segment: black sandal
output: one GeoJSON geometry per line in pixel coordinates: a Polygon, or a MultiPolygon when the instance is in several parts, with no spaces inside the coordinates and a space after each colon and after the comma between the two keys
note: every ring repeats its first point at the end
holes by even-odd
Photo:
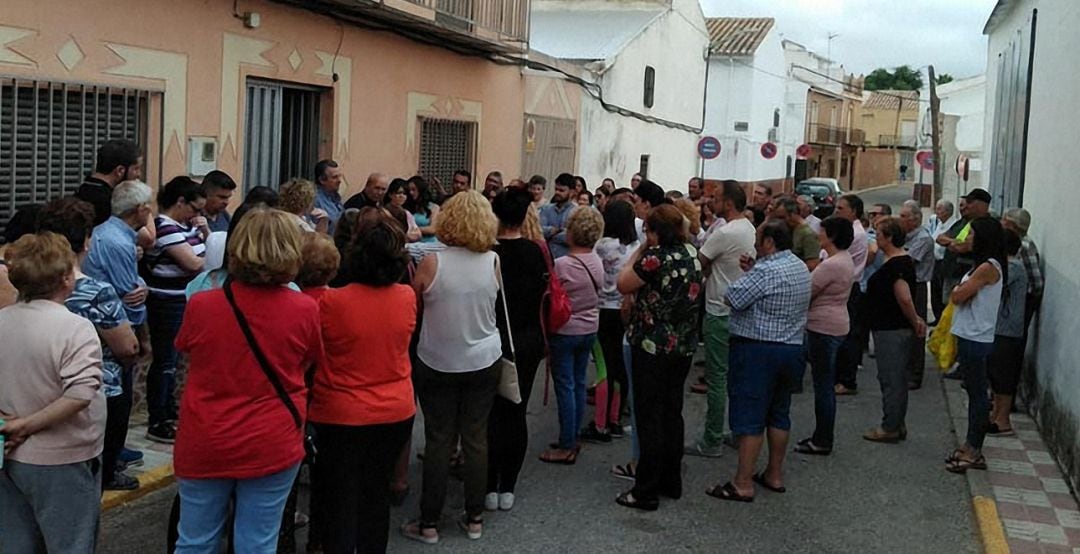
{"type": "Polygon", "coordinates": [[[631,462],[624,465],[613,465],[610,471],[612,475],[618,478],[632,481],[636,481],[636,472],[634,468],[634,464],[631,462]]]}
{"type": "Polygon", "coordinates": [[[752,476],[753,483],[754,482],[770,491],[777,493],[786,493],[786,487],[782,486],[777,487],[770,484],[766,481],[762,473],[757,473],[752,476]]]}
{"type": "Polygon", "coordinates": [[[811,438],[807,438],[797,443],[794,452],[809,455],[817,455],[826,456],[831,454],[831,448],[820,447],[814,444],[811,438]]]}
{"type": "Polygon", "coordinates": [[[706,490],[707,495],[723,500],[733,501],[747,503],[751,503],[755,500],[753,496],[745,496],[739,493],[733,484],[729,481],[723,485],[716,485],[706,490]]]}
{"type": "Polygon", "coordinates": [[[977,470],[986,470],[987,468],[985,457],[981,455],[973,460],[958,458],[947,463],[945,469],[951,473],[962,474],[970,469],[977,470]]]}
{"type": "Polygon", "coordinates": [[[640,499],[633,496],[631,491],[627,491],[616,497],[616,503],[622,506],[647,511],[656,511],[659,506],[659,501],[655,499],[650,501],[640,499]]]}

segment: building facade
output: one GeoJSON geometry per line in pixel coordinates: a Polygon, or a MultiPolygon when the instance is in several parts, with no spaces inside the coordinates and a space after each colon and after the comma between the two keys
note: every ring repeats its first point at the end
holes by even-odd
{"type": "Polygon", "coordinates": [[[1074,169],[1067,161],[1073,157],[1074,145],[1080,143],[1080,115],[1068,107],[1069,101],[1080,96],[1080,78],[1075,70],[1075,53],[1080,51],[1080,4],[1069,0],[999,0],[985,28],[988,39],[984,149],[991,162],[983,166],[984,178],[993,197],[995,210],[1020,205],[1032,214],[1031,236],[1042,255],[1046,285],[1040,309],[1030,329],[1026,367],[1023,375],[1021,395],[1038,422],[1043,436],[1075,488],[1080,485],[1080,395],[1075,394],[1080,388],[1080,344],[1075,339],[1075,329],[1080,328],[1080,283],[1077,279],[1076,259],[1080,258],[1080,247],[1065,223],[1071,221],[1075,212],[1074,169]]]}
{"type": "Polygon", "coordinates": [[[703,129],[706,52],[709,43],[703,15],[696,0],[645,0],[633,3],[614,0],[539,0],[532,2],[530,45],[532,49],[579,68],[571,74],[580,78],[581,97],[577,141],[576,171],[594,188],[605,178],[612,178],[620,186],[628,186],[633,173],[641,173],[670,190],[685,190],[688,179],[700,171],[696,145],[703,129]]]}
{"type": "Polygon", "coordinates": [[[230,174],[247,189],[256,185],[276,186],[292,176],[312,178],[313,163],[324,157],[340,162],[348,184],[342,194],[358,191],[371,171],[403,176],[419,173],[446,181],[455,168],[516,174],[520,171],[524,81],[520,67],[494,63],[483,56],[520,56],[528,50],[528,2],[521,0],[481,0],[454,6],[434,0],[388,0],[384,2],[225,0],[170,2],[163,0],[88,0],[63,6],[28,0],[9,0],[0,14],[0,108],[17,116],[0,124],[0,221],[5,221],[15,206],[72,192],[92,166],[97,145],[112,137],[137,139],[145,153],[145,180],[153,187],[179,174],[198,178],[216,167],[230,174]],[[160,22],[151,31],[132,22],[160,22]],[[17,137],[18,154],[13,156],[9,137],[17,137]],[[370,30],[373,26],[393,28],[393,33],[370,30]]]}
{"type": "Polygon", "coordinates": [[[861,107],[858,125],[865,138],[854,180],[855,188],[860,190],[902,182],[917,182],[922,175],[915,161],[915,153],[919,143],[918,127],[921,113],[919,91],[866,91],[861,107]]]}

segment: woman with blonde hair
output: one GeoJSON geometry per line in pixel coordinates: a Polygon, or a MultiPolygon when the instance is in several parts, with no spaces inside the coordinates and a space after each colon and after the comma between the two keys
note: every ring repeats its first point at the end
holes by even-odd
{"type": "Polygon", "coordinates": [[[436,236],[448,248],[423,257],[412,283],[424,314],[413,375],[425,421],[424,469],[419,519],[405,524],[400,530],[405,537],[428,544],[436,544],[439,539],[438,525],[444,504],[452,450],[459,435],[464,453],[465,511],[458,523],[471,539],[479,539],[484,531],[482,518],[487,484],[487,427],[498,381],[496,365],[502,354],[502,342],[496,321],[496,301],[500,286],[498,257],[492,249],[496,242],[497,221],[489,203],[478,191],[465,191],[455,195],[444,204],[435,222],[436,236]]]}
{"type": "Polygon", "coordinates": [[[683,197],[674,200],[673,204],[683,215],[688,226],[688,233],[692,244],[699,249],[707,237],[701,225],[701,208],[693,201],[688,198],[683,197]]]}
{"type": "Polygon", "coordinates": [[[189,303],[175,344],[190,360],[174,454],[175,473],[178,479],[181,507],[177,552],[214,551],[219,542],[230,499],[235,506],[234,541],[236,552],[274,552],[283,510],[304,452],[304,427],[307,405],[304,372],[323,355],[319,313],[315,300],[285,287],[296,278],[302,262],[302,233],[289,213],[256,207],[248,213],[230,236],[226,260],[230,277],[223,288],[194,295],[189,303]]]}
{"type": "Polygon", "coordinates": [[[102,390],[102,352],[97,332],[90,321],[71,312],[63,304],[77,285],[74,267],[76,258],[68,241],[61,235],[48,232],[23,236],[5,250],[11,283],[19,290],[19,302],[0,310],[0,349],[5,360],[0,366],[0,417],[6,420],[0,431],[7,438],[3,449],[4,467],[0,474],[0,552],[38,552],[91,553],[95,550],[100,509],[100,467],[97,461],[102,452],[106,415],[106,400],[102,390]]]}
{"type": "Polygon", "coordinates": [[[329,224],[330,220],[325,211],[315,208],[316,190],[314,183],[304,179],[294,178],[281,185],[278,208],[296,217],[297,223],[304,231],[313,232],[328,233],[329,224]]]}

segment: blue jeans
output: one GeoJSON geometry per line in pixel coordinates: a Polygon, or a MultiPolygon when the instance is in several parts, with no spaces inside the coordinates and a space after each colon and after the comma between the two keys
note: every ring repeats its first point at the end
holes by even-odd
{"type": "Polygon", "coordinates": [[[993,343],[981,343],[957,337],[957,352],[959,363],[968,397],[968,428],[966,438],[967,444],[977,451],[981,450],[989,423],[990,401],[988,394],[989,385],[987,364],[988,358],[993,350],[993,343]]]}
{"type": "Polygon", "coordinates": [[[729,421],[734,437],[763,435],[767,427],[788,432],[791,428],[790,411],[792,391],[801,384],[805,369],[805,347],[801,344],[787,344],[757,341],[731,336],[730,343],[728,391],[729,397],[729,421]]]}
{"type": "Polygon", "coordinates": [[[233,531],[235,551],[239,553],[275,553],[283,510],[299,468],[298,464],[285,470],[263,477],[247,479],[179,479],[179,492],[181,500],[181,511],[178,540],[175,552],[179,554],[193,553],[200,554],[217,553],[227,517],[231,498],[235,495],[235,519],[233,531]]]}
{"type": "Polygon", "coordinates": [[[185,296],[167,296],[150,294],[147,300],[148,320],[153,359],[147,374],[147,393],[146,400],[150,426],[177,419],[177,408],[173,396],[178,353],[175,348],[174,342],[181,326],[186,305],[185,296]]]}
{"type": "Polygon", "coordinates": [[[808,331],[807,346],[812,372],[815,396],[815,417],[816,425],[811,440],[816,447],[831,449],[833,445],[836,415],[835,380],[837,354],[846,336],[834,336],[808,331]]]}
{"type": "Polygon", "coordinates": [[[586,375],[589,359],[596,336],[593,332],[586,335],[554,335],[550,341],[553,364],[553,377],[557,400],[560,426],[559,445],[560,449],[574,449],[577,445],[577,438],[585,417],[586,393],[586,375]]]}

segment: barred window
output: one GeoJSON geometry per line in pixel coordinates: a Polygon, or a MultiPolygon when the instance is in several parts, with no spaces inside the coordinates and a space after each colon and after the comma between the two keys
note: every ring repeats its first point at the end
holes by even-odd
{"type": "Polygon", "coordinates": [[[253,79],[247,81],[247,99],[245,121],[244,164],[244,192],[261,185],[277,189],[281,183],[295,177],[302,177],[314,180],[313,170],[318,158],[318,130],[321,89],[253,79]]]}
{"type": "Polygon", "coordinates": [[[445,190],[449,192],[454,171],[464,169],[474,174],[474,160],[476,124],[469,122],[424,118],[421,122],[421,129],[419,159],[419,173],[427,179],[437,178],[445,190]]]}
{"type": "Polygon", "coordinates": [[[124,138],[135,141],[145,153],[147,141],[147,115],[151,92],[137,89],[6,78],[0,78],[0,231],[18,208],[28,204],[41,203],[75,192],[85,178],[93,169],[98,147],[107,140],[124,138]]]}

